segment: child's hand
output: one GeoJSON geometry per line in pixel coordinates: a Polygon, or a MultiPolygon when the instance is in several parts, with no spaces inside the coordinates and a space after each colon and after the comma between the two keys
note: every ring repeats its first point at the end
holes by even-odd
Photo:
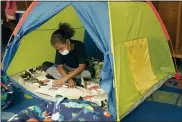
{"type": "Polygon", "coordinates": [[[68,82],[68,87],[71,88],[75,88],[76,84],[74,80],[70,79],[68,82]]]}
{"type": "Polygon", "coordinates": [[[48,80],[40,80],[39,82],[44,85],[48,83],[50,81],[48,80]]]}
{"type": "Polygon", "coordinates": [[[60,87],[68,80],[64,77],[58,80],[54,80],[53,85],[53,87],[60,87]]]}

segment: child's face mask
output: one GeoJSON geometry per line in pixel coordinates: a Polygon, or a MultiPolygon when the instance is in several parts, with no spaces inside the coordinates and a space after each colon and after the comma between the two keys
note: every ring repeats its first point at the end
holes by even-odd
{"type": "Polygon", "coordinates": [[[63,50],[65,51],[59,51],[59,53],[63,55],[66,55],[70,52],[66,49],[63,50]]]}

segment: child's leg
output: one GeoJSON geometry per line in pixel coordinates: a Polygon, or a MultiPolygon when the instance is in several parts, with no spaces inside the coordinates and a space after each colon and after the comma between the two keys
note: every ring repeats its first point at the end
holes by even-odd
{"type": "MultiPolygon", "coordinates": [[[[83,71],[78,75],[74,77],[74,78],[78,79],[82,77],[84,79],[91,79],[91,73],[89,71],[85,70],[83,71]]],[[[66,65],[64,65],[64,68],[69,72],[71,72],[75,70],[75,68],[70,67],[66,65]]]]}
{"type": "Polygon", "coordinates": [[[46,73],[50,75],[56,79],[59,79],[63,77],[59,72],[58,69],[58,67],[54,65],[54,66],[51,67],[46,70],[46,73]]]}
{"type": "Polygon", "coordinates": [[[80,76],[84,79],[91,79],[91,73],[89,71],[85,70],[82,72],[81,72],[80,76]]]}
{"type": "Polygon", "coordinates": [[[56,79],[58,79],[62,78],[62,75],[59,73],[58,68],[54,63],[50,62],[44,62],[42,65],[42,67],[43,71],[44,71],[51,76],[56,79]]]}
{"type": "Polygon", "coordinates": [[[54,65],[54,63],[50,62],[44,62],[41,67],[43,71],[47,72],[45,71],[54,65]]]}

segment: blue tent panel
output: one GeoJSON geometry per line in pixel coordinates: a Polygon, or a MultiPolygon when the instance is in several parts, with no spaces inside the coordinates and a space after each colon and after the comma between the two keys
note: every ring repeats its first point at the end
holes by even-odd
{"type": "Polygon", "coordinates": [[[12,42],[12,43],[9,44],[5,53],[5,56],[3,60],[3,70],[6,71],[7,71],[8,68],[19,46],[21,38],[27,34],[41,26],[43,24],[55,15],[66,7],[71,3],[69,2],[64,2],[58,1],[60,2],[39,2],[32,10],[26,18],[23,24],[20,28],[20,29],[15,37],[12,42]]]}
{"type": "Polygon", "coordinates": [[[110,96],[114,94],[110,94],[112,92],[113,88],[113,76],[112,57],[110,43],[111,42],[110,39],[109,15],[108,10],[108,3],[106,2],[72,2],[72,5],[76,11],[85,28],[89,34],[92,38],[97,47],[101,50],[104,55],[104,63],[102,71],[101,76],[100,86],[109,94],[109,99],[110,98],[108,102],[110,107],[109,108],[110,113],[115,117],[116,117],[116,104],[112,102],[116,100],[111,99],[116,97],[110,96]],[[112,106],[112,110],[111,108],[112,106]]]}

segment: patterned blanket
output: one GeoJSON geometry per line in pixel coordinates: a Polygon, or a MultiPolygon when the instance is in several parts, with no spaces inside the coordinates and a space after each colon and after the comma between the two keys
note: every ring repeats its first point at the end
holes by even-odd
{"type": "Polygon", "coordinates": [[[43,105],[38,105],[29,107],[25,110],[21,111],[20,113],[15,115],[8,120],[10,122],[29,121],[39,122],[42,121],[46,122],[57,121],[114,121],[109,113],[105,111],[100,107],[96,104],[88,101],[80,100],[67,99],[63,97],[60,97],[56,102],[41,104],[43,105]]]}
{"type": "Polygon", "coordinates": [[[64,85],[61,87],[57,88],[53,88],[50,86],[43,86],[35,91],[36,93],[41,94],[48,95],[53,98],[52,99],[56,100],[56,96],[62,95],[60,96],[66,97],[70,99],[76,99],[83,98],[85,100],[93,102],[102,107],[105,109],[107,109],[107,94],[104,90],[100,88],[98,84],[92,82],[87,81],[86,84],[86,88],[83,88],[78,86],[75,88],[69,88],[65,85],[64,85]]]}
{"type": "Polygon", "coordinates": [[[89,81],[85,81],[85,88],[79,87],[78,86],[75,88],[67,88],[67,86],[65,85],[59,88],[52,88],[47,85],[47,86],[42,85],[39,81],[42,80],[48,79],[52,78],[45,73],[45,72],[40,70],[40,67],[32,68],[28,69],[25,71],[12,76],[12,78],[16,81],[22,86],[26,89],[32,92],[42,98],[45,99],[52,101],[55,101],[55,99],[57,95],[61,95],[70,99],[78,99],[81,97],[85,100],[93,102],[100,106],[101,106],[105,109],[107,109],[107,94],[104,90],[100,88],[98,83],[99,79],[99,72],[101,68],[100,68],[101,63],[100,65],[98,65],[96,72],[96,79],[93,79],[89,81]]]}

